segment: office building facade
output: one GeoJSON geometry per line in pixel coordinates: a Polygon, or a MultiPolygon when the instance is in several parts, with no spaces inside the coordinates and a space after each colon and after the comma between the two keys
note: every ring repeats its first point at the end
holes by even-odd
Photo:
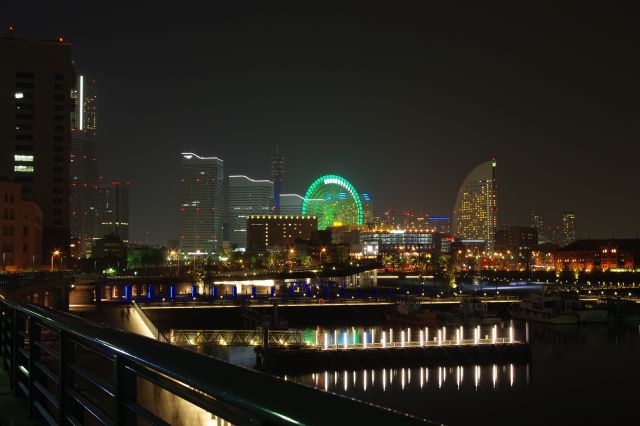
{"type": "Polygon", "coordinates": [[[496,161],[488,161],[474,168],[462,183],[457,196],[453,218],[453,229],[454,237],[464,240],[484,240],[488,252],[494,251],[497,220],[496,173],[496,161]]]}
{"type": "Polygon", "coordinates": [[[22,199],[37,202],[43,214],[43,252],[48,253],[57,250],[68,253],[70,238],[70,164],[71,116],[73,105],[70,94],[75,85],[76,77],[72,60],[71,46],[61,41],[34,41],[9,37],[0,38],[0,55],[2,62],[0,69],[0,91],[5,94],[0,106],[0,175],[21,184],[22,199]]]}
{"type": "Polygon", "coordinates": [[[247,218],[252,215],[268,215],[272,211],[274,192],[274,183],[269,180],[255,180],[243,175],[230,175],[228,179],[228,213],[229,233],[229,242],[231,247],[239,249],[247,249],[247,218]]]}
{"type": "Polygon", "coordinates": [[[424,231],[393,230],[391,231],[362,231],[359,236],[360,242],[363,247],[376,243],[380,253],[388,252],[427,253],[440,253],[441,249],[441,242],[440,235],[434,232],[424,231]]]}
{"type": "Polygon", "coordinates": [[[604,240],[600,240],[577,240],[566,246],[556,251],[555,256],[556,270],[561,271],[565,270],[590,272],[595,271],[619,271],[636,272],[640,271],[640,239],[618,239],[604,240]]]}
{"type": "Polygon", "coordinates": [[[100,183],[98,191],[99,229],[96,239],[104,237],[111,234],[118,236],[123,243],[127,244],[129,241],[129,182],[112,181],[108,183],[100,183]]]}
{"type": "Polygon", "coordinates": [[[564,212],[562,216],[562,245],[566,246],[572,243],[577,240],[576,229],[576,216],[574,212],[564,212]]]}
{"type": "Polygon", "coordinates": [[[361,201],[363,209],[363,223],[372,227],[374,223],[374,210],[373,199],[369,193],[361,193],[361,201]]]}
{"type": "Polygon", "coordinates": [[[256,215],[247,217],[247,250],[253,252],[263,252],[271,250],[291,248],[295,245],[296,240],[310,240],[314,231],[316,231],[318,226],[318,219],[314,216],[292,215],[256,215]]]}
{"type": "Polygon", "coordinates": [[[300,215],[304,197],[297,194],[280,194],[280,214],[285,215],[300,215]]]}
{"type": "Polygon", "coordinates": [[[425,219],[425,226],[427,229],[431,229],[443,235],[447,236],[451,236],[451,217],[447,216],[430,216],[425,219]]]}
{"type": "Polygon", "coordinates": [[[276,152],[272,155],[271,166],[271,174],[273,185],[273,213],[278,214],[282,213],[281,211],[280,196],[282,192],[283,187],[285,160],[283,155],[279,151],[279,147],[276,147],[276,152]]]}
{"type": "Polygon", "coordinates": [[[41,265],[44,260],[42,253],[42,241],[43,219],[42,211],[34,201],[22,201],[21,196],[21,185],[14,182],[0,181],[0,241],[2,270],[16,272],[31,269],[41,265]]]}
{"type": "Polygon", "coordinates": [[[507,251],[516,252],[519,250],[530,250],[534,248],[538,245],[538,232],[535,227],[517,226],[512,226],[507,229],[500,230],[496,234],[496,239],[495,248],[499,251],[507,251]]]}
{"type": "Polygon", "coordinates": [[[223,194],[224,177],[223,160],[216,157],[203,157],[193,153],[181,153],[180,186],[180,251],[182,255],[196,254],[217,257],[222,249],[223,194]]]}

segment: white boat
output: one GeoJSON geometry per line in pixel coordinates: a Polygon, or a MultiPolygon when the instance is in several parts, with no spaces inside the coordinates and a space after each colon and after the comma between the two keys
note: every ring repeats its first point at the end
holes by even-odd
{"type": "Polygon", "coordinates": [[[569,309],[565,302],[561,297],[532,294],[524,301],[517,305],[513,306],[508,309],[509,314],[514,318],[529,321],[550,324],[578,324],[580,317],[576,312],[569,309]]]}

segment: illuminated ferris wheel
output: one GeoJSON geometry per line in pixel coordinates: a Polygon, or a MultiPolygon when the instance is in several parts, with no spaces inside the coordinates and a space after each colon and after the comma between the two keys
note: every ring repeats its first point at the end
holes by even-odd
{"type": "Polygon", "coordinates": [[[342,177],[335,175],[326,175],[317,179],[311,184],[306,193],[303,201],[301,214],[306,215],[318,216],[318,229],[325,229],[331,226],[338,226],[352,224],[363,224],[363,209],[359,194],[351,183],[342,177]]]}

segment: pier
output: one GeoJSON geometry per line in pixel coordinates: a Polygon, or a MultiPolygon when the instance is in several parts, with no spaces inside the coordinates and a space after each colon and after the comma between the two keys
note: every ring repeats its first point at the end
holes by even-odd
{"type": "Polygon", "coordinates": [[[300,372],[308,370],[310,366],[331,369],[367,368],[403,366],[422,366],[433,362],[444,363],[455,363],[456,365],[494,363],[500,361],[517,361],[528,360],[531,354],[529,342],[516,340],[513,327],[509,327],[507,336],[499,337],[497,326],[492,327],[490,335],[482,336],[480,326],[472,328],[472,338],[465,338],[464,327],[454,328],[455,332],[448,336],[446,326],[430,332],[435,335],[431,341],[429,328],[424,328],[413,332],[410,328],[400,331],[394,340],[394,330],[382,331],[376,341],[374,333],[363,332],[357,339],[355,333],[333,331],[321,333],[316,331],[313,342],[298,346],[281,345],[256,347],[257,366],[267,371],[278,373],[300,372]]]}

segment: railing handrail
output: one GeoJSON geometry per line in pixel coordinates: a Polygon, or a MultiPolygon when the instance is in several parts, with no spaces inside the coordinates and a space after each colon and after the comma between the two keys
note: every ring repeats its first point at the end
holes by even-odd
{"type": "Polygon", "coordinates": [[[325,424],[335,422],[337,416],[349,413],[350,417],[366,423],[389,422],[393,424],[413,424],[424,420],[386,408],[347,397],[324,392],[311,387],[283,380],[273,376],[228,363],[224,361],[101,324],[90,322],[84,319],[48,308],[7,299],[0,295],[0,302],[33,318],[50,328],[71,335],[79,341],[87,342],[128,361],[160,373],[189,387],[196,393],[202,393],[260,419],[277,424],[325,424]]]}

